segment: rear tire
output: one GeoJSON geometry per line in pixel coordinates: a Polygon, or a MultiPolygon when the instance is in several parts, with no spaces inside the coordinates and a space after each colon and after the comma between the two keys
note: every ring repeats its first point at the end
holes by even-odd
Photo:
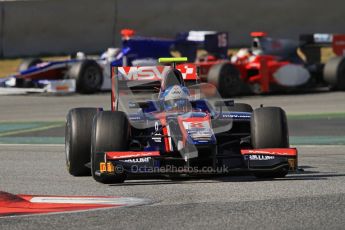
{"type": "MultiPolygon", "coordinates": [[[[279,107],[264,107],[255,109],[252,115],[251,120],[251,140],[253,149],[262,148],[289,148],[289,141],[287,120],[286,115],[284,110],[279,107]]],[[[288,168],[282,168],[276,171],[268,172],[269,171],[261,172],[255,172],[254,175],[259,178],[278,178],[285,177],[288,172],[288,168]]]]}
{"type": "Polygon", "coordinates": [[[70,174],[74,176],[90,176],[90,168],[86,167],[85,165],[90,162],[91,136],[91,132],[93,117],[97,114],[98,110],[97,108],[76,108],[70,110],[68,114],[65,129],[65,143],[66,163],[67,169],[70,174]]]}
{"type": "Polygon", "coordinates": [[[324,77],[324,81],[328,83],[330,86],[332,90],[340,90],[344,91],[345,89],[345,57],[343,57],[337,56],[330,59],[325,65],[323,75],[324,77]]]}
{"type": "Polygon", "coordinates": [[[221,96],[225,98],[238,95],[241,93],[242,83],[241,79],[240,78],[240,73],[237,68],[233,65],[228,63],[220,63],[211,67],[208,74],[207,79],[208,82],[216,86],[221,96]]]}
{"type": "Polygon", "coordinates": [[[73,64],[70,68],[68,72],[68,77],[71,79],[75,79],[76,81],[76,86],[77,92],[84,94],[91,94],[100,91],[103,81],[103,75],[102,70],[96,61],[92,60],[83,60],[81,61],[73,64]]]}
{"type": "Polygon", "coordinates": [[[117,170],[115,168],[115,175],[107,176],[99,175],[100,166],[100,162],[104,162],[104,152],[109,151],[129,151],[129,146],[130,132],[129,123],[125,113],[118,111],[114,112],[110,111],[106,111],[100,113],[95,117],[94,122],[92,129],[91,152],[91,170],[93,178],[98,182],[107,184],[110,183],[123,183],[126,178],[125,172],[116,172],[117,170]]]}

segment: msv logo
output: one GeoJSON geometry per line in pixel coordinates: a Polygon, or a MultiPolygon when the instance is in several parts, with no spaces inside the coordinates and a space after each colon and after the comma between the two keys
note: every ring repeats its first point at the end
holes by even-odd
{"type": "MultiPolygon", "coordinates": [[[[134,66],[130,67],[117,67],[118,73],[118,79],[121,80],[129,80],[127,81],[136,80],[161,80],[168,72],[172,68],[169,66],[134,66]]],[[[193,80],[198,79],[196,68],[193,64],[184,64],[182,65],[177,65],[176,68],[177,69],[181,72],[183,79],[188,80],[193,80]]]]}
{"type": "Polygon", "coordinates": [[[171,67],[167,66],[145,66],[141,67],[118,67],[118,72],[119,80],[161,80],[167,73],[171,67]]]}

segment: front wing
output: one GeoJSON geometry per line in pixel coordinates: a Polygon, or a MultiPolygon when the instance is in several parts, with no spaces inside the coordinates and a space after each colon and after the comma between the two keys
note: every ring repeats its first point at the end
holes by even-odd
{"type": "Polygon", "coordinates": [[[219,162],[212,167],[199,168],[189,167],[188,159],[173,157],[166,154],[162,154],[158,151],[140,151],[102,152],[98,153],[99,159],[105,159],[100,161],[100,168],[99,173],[105,175],[111,175],[116,173],[125,171],[128,174],[147,174],[151,173],[158,174],[165,174],[188,173],[193,174],[197,173],[202,174],[223,174],[240,171],[249,172],[265,171],[269,172],[278,170],[282,168],[289,168],[290,171],[296,171],[298,164],[298,154],[296,148],[268,148],[266,149],[242,149],[239,155],[221,156],[215,156],[215,162],[219,162]],[[179,162],[178,167],[175,165],[162,165],[162,162],[166,162],[168,160],[171,162],[179,162]],[[233,161],[238,160],[239,157],[242,164],[234,164],[233,161]]]}

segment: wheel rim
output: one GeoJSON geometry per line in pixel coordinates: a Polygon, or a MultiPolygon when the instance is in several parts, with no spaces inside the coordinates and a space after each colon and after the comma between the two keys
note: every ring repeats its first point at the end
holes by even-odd
{"type": "Polygon", "coordinates": [[[101,81],[101,74],[97,68],[93,66],[92,66],[88,68],[87,68],[84,75],[84,82],[87,86],[91,86],[97,88],[101,81]]]}

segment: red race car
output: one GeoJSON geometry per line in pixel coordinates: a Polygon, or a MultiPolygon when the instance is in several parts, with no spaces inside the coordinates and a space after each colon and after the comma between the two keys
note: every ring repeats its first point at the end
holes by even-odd
{"type": "MultiPolygon", "coordinates": [[[[251,33],[253,40],[251,48],[240,49],[237,53],[230,58],[226,57],[226,53],[228,49],[228,35],[224,32],[203,33],[203,39],[198,38],[198,46],[194,46],[195,52],[198,47],[206,50],[209,54],[195,59],[195,63],[199,68],[201,80],[212,84],[216,86],[223,97],[228,97],[245,93],[245,94],[252,93],[258,94],[276,91],[290,91],[300,89],[313,88],[321,86],[328,86],[333,90],[345,90],[345,58],[343,55],[345,48],[345,35],[322,34],[300,35],[300,42],[287,39],[277,39],[269,37],[263,32],[255,32],[251,33]],[[323,46],[332,46],[336,57],[332,58],[325,64],[321,63],[320,51],[323,46]]],[[[175,45],[174,49],[178,50],[181,54],[187,56],[192,53],[193,47],[183,44],[187,42],[181,42],[182,44],[175,45]]],[[[185,37],[186,41],[191,42],[195,37],[189,35],[185,37]],[[191,37],[191,41],[187,41],[191,37]]]]}

